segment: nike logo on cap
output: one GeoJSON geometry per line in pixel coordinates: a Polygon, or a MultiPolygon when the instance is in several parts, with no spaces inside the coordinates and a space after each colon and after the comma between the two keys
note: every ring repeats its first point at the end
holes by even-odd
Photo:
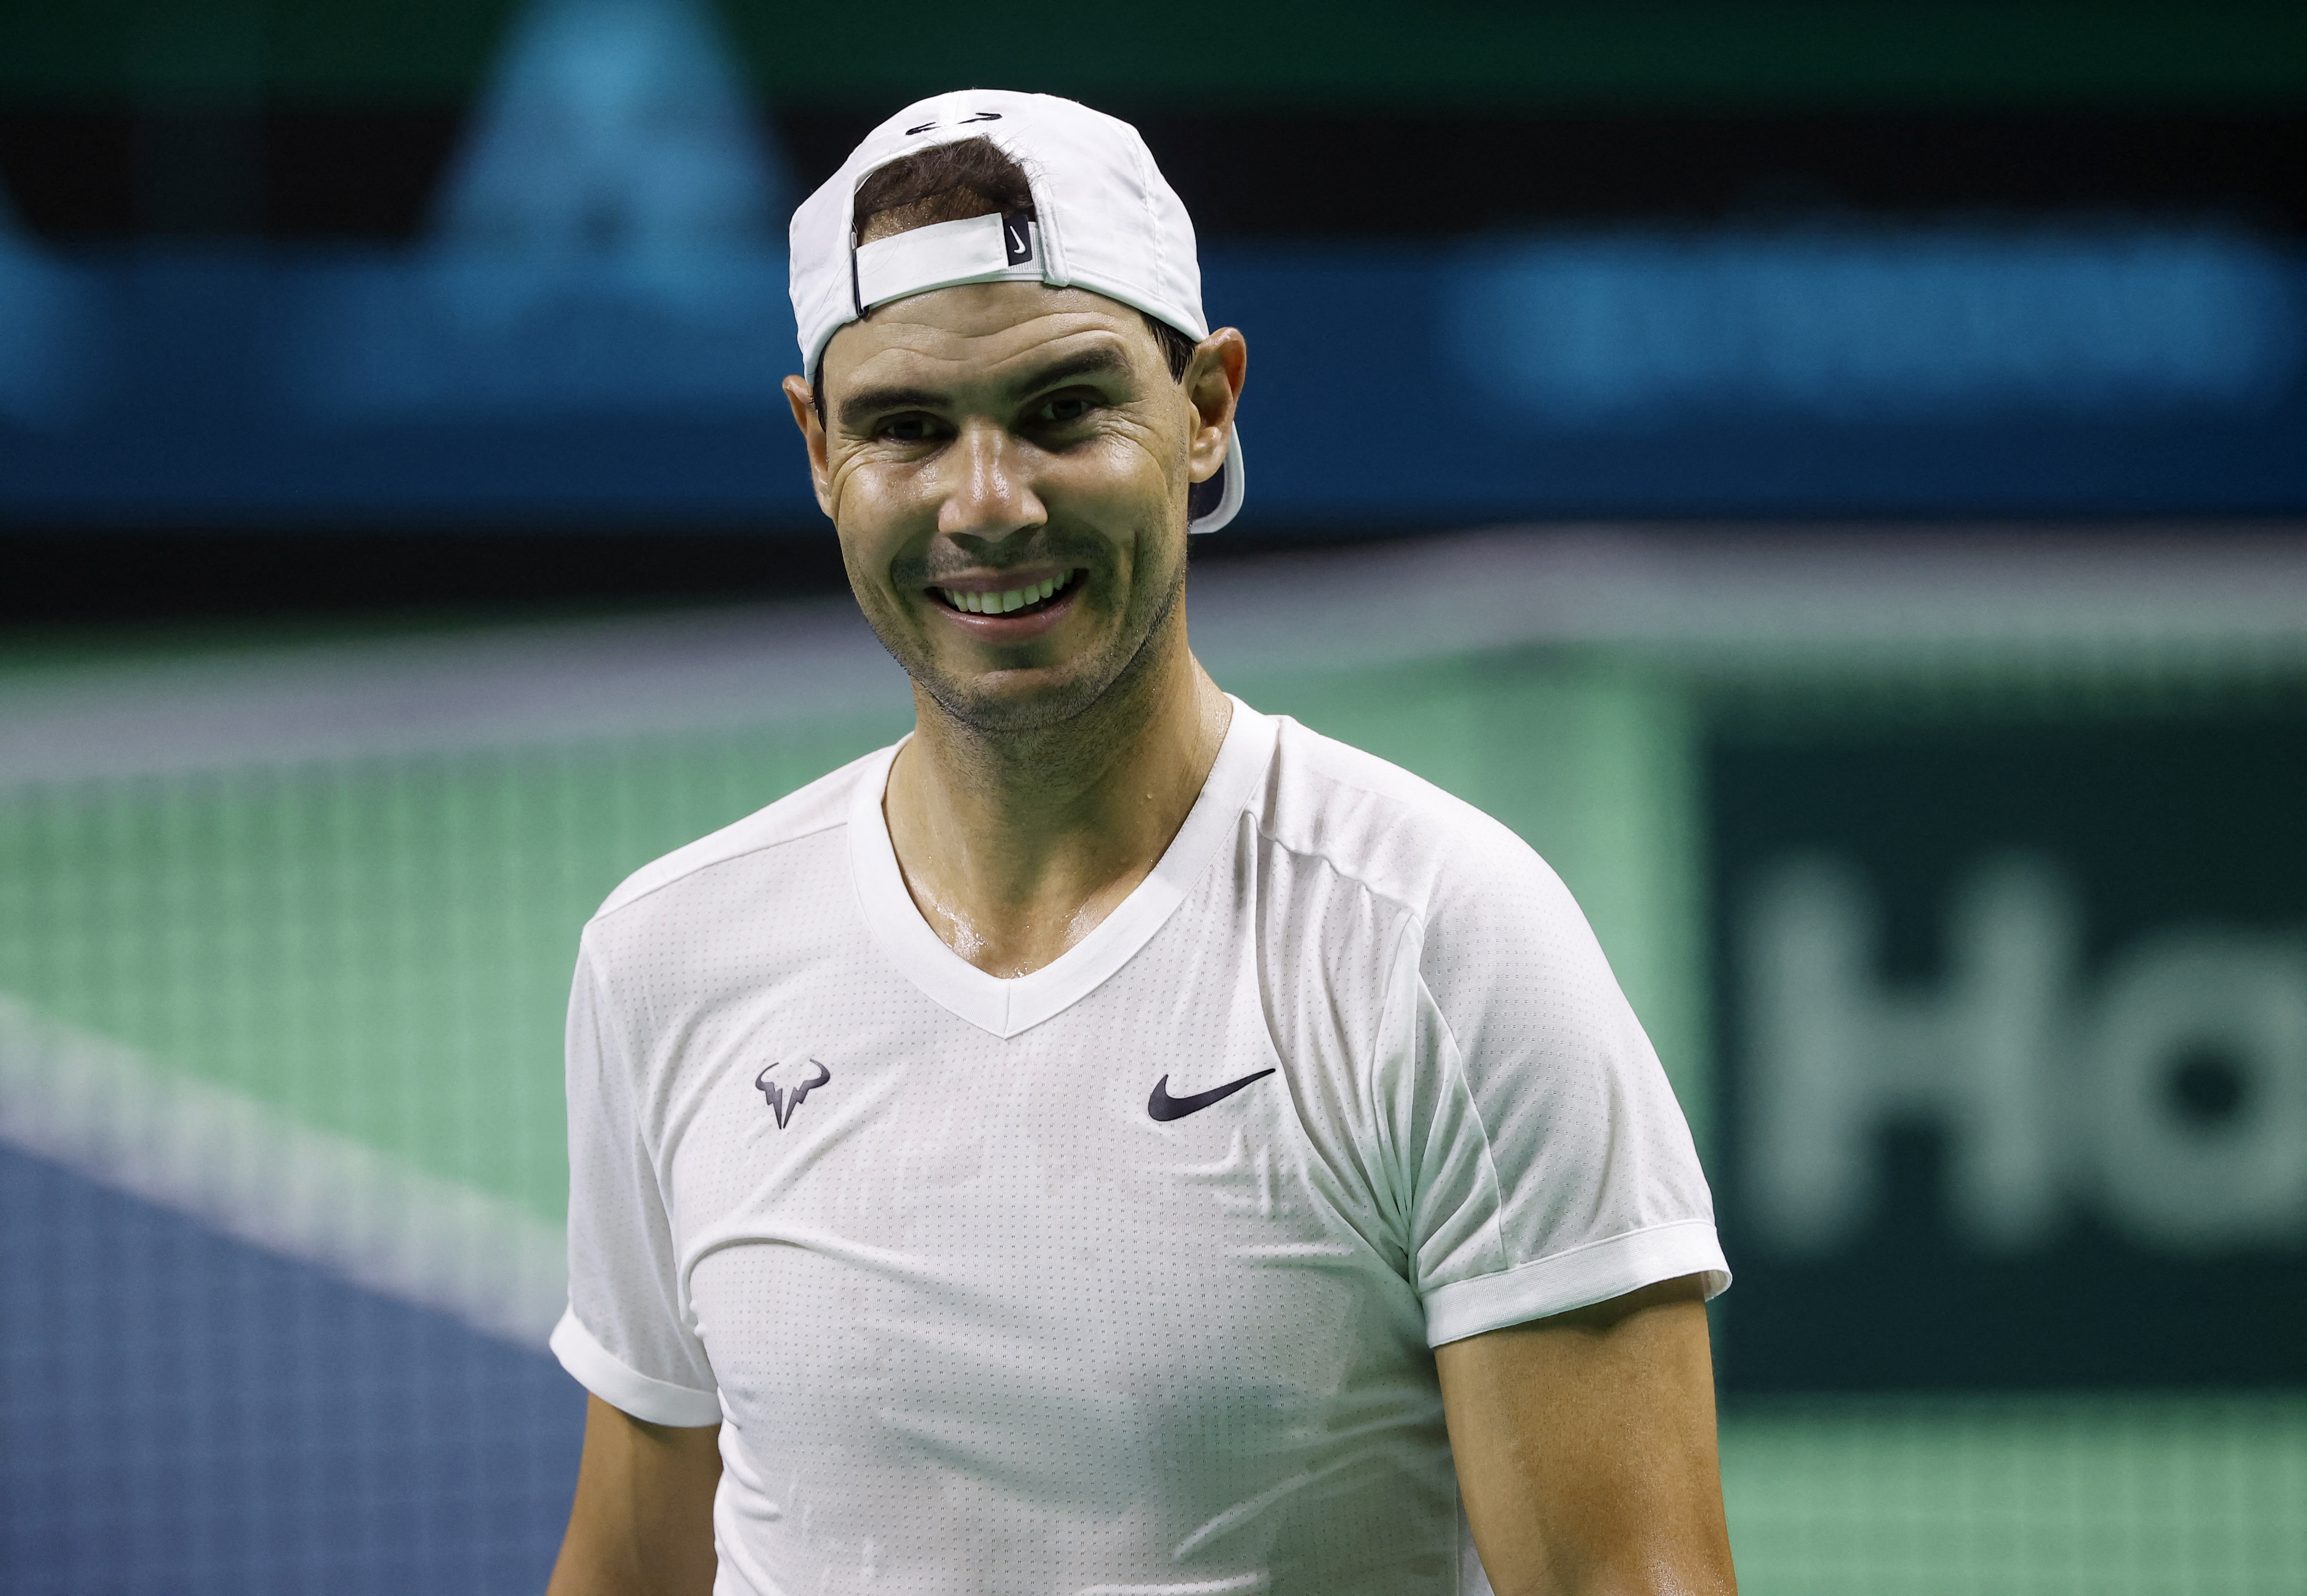
{"type": "Polygon", "coordinates": [[[1219,1102],[1276,1071],[1269,1068],[1206,1091],[1180,1097],[1171,1097],[1167,1089],[1169,1077],[1166,1073],[1155,1085],[1148,1100],[1148,1114],[1155,1122],[1167,1122],[1184,1117],[1219,1102]]]}
{"type": "MultiPolygon", "coordinates": [[[[964,125],[1002,119],[1002,114],[990,111],[979,111],[973,115],[962,118],[956,125],[964,125]]],[[[942,124],[938,122],[933,121],[903,130],[905,136],[914,136],[937,128],[942,124]]]]}

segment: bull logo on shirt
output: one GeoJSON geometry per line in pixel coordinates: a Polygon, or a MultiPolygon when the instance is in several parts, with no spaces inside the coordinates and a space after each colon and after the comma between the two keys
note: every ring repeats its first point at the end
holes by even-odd
{"type": "Polygon", "coordinates": [[[785,1127],[791,1116],[810,1091],[828,1083],[831,1078],[830,1070],[820,1062],[811,1058],[807,1061],[812,1073],[788,1089],[771,1080],[773,1073],[786,1066],[781,1062],[772,1063],[760,1071],[754,1084],[762,1092],[780,1130],[785,1127]]]}

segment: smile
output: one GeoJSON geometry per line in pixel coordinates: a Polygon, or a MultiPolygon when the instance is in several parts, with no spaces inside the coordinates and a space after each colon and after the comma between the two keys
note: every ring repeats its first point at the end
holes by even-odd
{"type": "Polygon", "coordinates": [[[977,591],[939,586],[932,589],[948,606],[965,614],[1008,615],[1021,612],[1030,613],[1046,606],[1072,585],[1077,573],[1070,569],[1025,586],[998,591],[977,591]]]}

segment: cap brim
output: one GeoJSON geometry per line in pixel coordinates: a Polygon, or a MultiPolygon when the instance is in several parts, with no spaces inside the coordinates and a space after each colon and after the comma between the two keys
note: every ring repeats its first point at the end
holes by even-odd
{"type": "MultiPolygon", "coordinates": [[[[1245,490],[1241,433],[1238,424],[1230,435],[1228,457],[1214,482],[1218,487],[1217,501],[1211,508],[1188,519],[1189,533],[1217,532],[1233,520],[1242,506],[1245,490]]],[[[1196,484],[1205,491],[1210,484],[1196,484]]]]}

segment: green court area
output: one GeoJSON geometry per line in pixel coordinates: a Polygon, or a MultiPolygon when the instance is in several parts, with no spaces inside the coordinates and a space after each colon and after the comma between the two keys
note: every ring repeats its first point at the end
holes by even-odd
{"type": "Polygon", "coordinates": [[[0,795],[0,987],[51,1018],[142,1049],[155,1063],[252,1097],[305,1124],[364,1142],[442,1175],[516,1199],[557,1224],[566,1199],[560,1029],[579,928],[630,870],[788,791],[902,730],[895,721],[581,746],[447,753],[21,789],[0,795]]]}
{"type": "Polygon", "coordinates": [[[1742,1589],[1751,1596],[2275,1596],[2307,1589],[2307,1398],[2089,1395],[1854,1399],[1729,1408],[1722,1422],[1723,1476],[1742,1589]]]}

